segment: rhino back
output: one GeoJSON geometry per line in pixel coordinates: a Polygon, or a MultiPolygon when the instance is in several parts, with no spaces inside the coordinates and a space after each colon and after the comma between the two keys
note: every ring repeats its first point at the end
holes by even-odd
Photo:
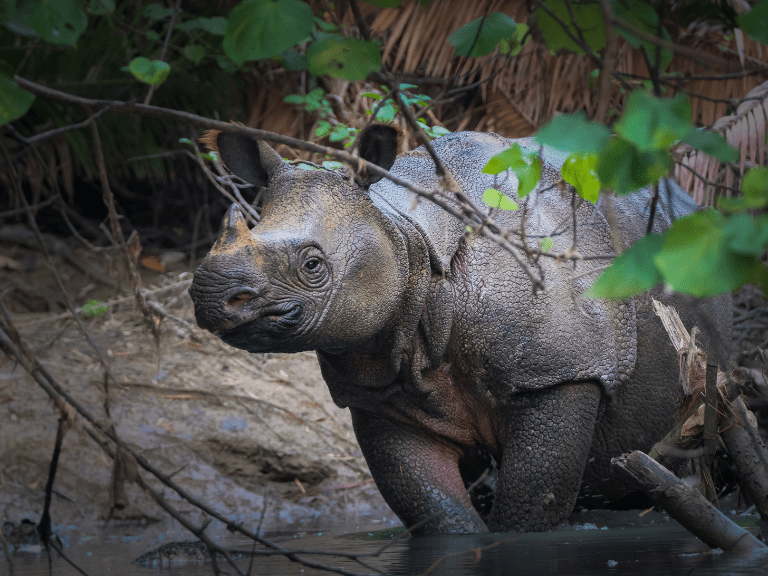
{"type": "MultiPolygon", "coordinates": [[[[456,297],[454,335],[456,342],[476,342],[472,349],[455,358],[468,372],[506,375],[499,393],[540,389],[568,380],[598,380],[609,395],[614,393],[620,381],[625,381],[634,366],[636,339],[633,304],[580,298],[594,280],[594,276],[582,274],[603,264],[600,260],[581,261],[574,265],[545,258],[539,262],[548,291],[533,296],[531,282],[511,255],[483,236],[467,233],[464,224],[429,201],[414,202],[412,193],[387,181],[372,188],[372,198],[384,210],[393,210],[417,226],[430,245],[433,271],[448,276],[456,297]]],[[[459,187],[475,204],[483,208],[482,197],[487,188],[496,188],[520,204],[520,211],[494,211],[493,218],[501,227],[525,229],[529,244],[535,247],[541,237],[553,234],[554,251],[565,252],[572,244],[571,192],[557,187],[564,155],[544,149],[541,181],[533,192],[521,200],[517,193],[517,180],[511,172],[494,177],[481,171],[490,158],[516,142],[526,149],[539,150],[531,138],[513,141],[494,134],[456,133],[436,140],[433,147],[459,187]]],[[[579,252],[586,255],[608,254],[613,251],[608,223],[595,205],[584,201],[576,212],[579,252]]],[[[398,159],[391,171],[427,189],[439,188],[433,162],[425,150],[419,149],[398,159]]]]}

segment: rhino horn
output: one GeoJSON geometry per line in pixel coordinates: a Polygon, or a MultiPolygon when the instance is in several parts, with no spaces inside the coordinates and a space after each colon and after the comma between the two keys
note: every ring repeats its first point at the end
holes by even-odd
{"type": "Polygon", "coordinates": [[[221,250],[233,248],[249,237],[249,230],[246,222],[238,204],[233,203],[227,211],[220,227],[219,234],[213,249],[221,250]]]}

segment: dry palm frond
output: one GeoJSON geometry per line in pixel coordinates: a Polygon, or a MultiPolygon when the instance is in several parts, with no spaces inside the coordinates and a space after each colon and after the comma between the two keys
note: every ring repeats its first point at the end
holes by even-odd
{"type": "Polygon", "coordinates": [[[743,175],[745,166],[757,166],[766,164],[766,118],[768,118],[768,82],[764,82],[749,92],[734,114],[722,117],[712,125],[711,130],[724,135],[729,143],[740,151],[740,159],[737,173],[731,168],[712,158],[684,144],[677,149],[681,164],[676,167],[675,174],[682,187],[691,194],[696,202],[701,205],[712,205],[714,201],[717,185],[725,186],[725,195],[730,197],[735,178],[743,175]],[[689,167],[702,177],[697,177],[683,166],[689,167]]]}
{"type": "MultiPolygon", "coordinates": [[[[522,24],[528,22],[531,4],[523,0],[440,0],[421,6],[419,0],[406,0],[397,8],[381,8],[365,3],[359,4],[373,36],[382,40],[384,65],[396,76],[444,78],[448,88],[468,87],[461,103],[436,105],[432,112],[448,129],[491,130],[508,137],[528,136],[554,114],[584,110],[591,116],[597,108],[598,93],[592,74],[597,66],[586,56],[566,53],[552,54],[547,47],[532,39],[515,58],[507,60],[498,54],[472,59],[456,57],[453,46],[447,41],[452,32],[471,21],[495,11],[503,12],[522,24]]],[[[668,69],[680,75],[664,78],[665,98],[682,89],[690,95],[694,122],[700,126],[711,126],[766,78],[758,76],[713,80],[696,76],[717,74],[693,59],[676,55],[668,69]]],[[[732,60],[735,69],[762,64],[768,59],[758,43],[742,35],[726,36],[714,23],[703,21],[688,29],[675,23],[673,14],[664,22],[674,43],[732,60]]],[[[281,109],[262,106],[250,115],[249,126],[272,127],[278,131],[305,138],[310,136],[313,119],[285,104],[287,117],[281,109]],[[275,124],[290,125],[290,131],[277,130],[275,124]]],[[[641,86],[650,73],[643,53],[619,38],[613,70],[627,74],[626,81],[630,86],[641,86]]],[[[375,91],[375,87],[324,80],[325,88],[349,106],[349,119],[338,119],[355,127],[372,103],[356,96],[362,91],[375,91]]],[[[752,112],[745,125],[732,127],[731,138],[742,138],[743,130],[750,134],[742,162],[754,162],[764,146],[762,138],[766,114],[761,109],[752,112]]],[[[283,94],[309,91],[306,73],[286,73],[269,80],[269,90],[280,85],[283,94]]],[[[677,173],[700,203],[712,203],[715,190],[683,168],[677,173]]],[[[714,182],[722,168],[717,161],[702,156],[686,158],[686,165],[707,173],[707,179],[714,182]]],[[[615,83],[609,93],[609,109],[620,113],[628,92],[615,83]]],[[[354,18],[345,3],[338,3],[336,18],[355,29],[354,18]]],[[[330,22],[331,16],[323,13],[321,0],[311,0],[314,9],[330,22]]],[[[423,87],[416,90],[437,96],[443,86],[423,87]]],[[[253,78],[257,87],[267,89],[265,78],[253,78]]],[[[732,184],[735,173],[719,175],[732,184]]],[[[744,11],[743,0],[726,0],[732,5],[737,4],[744,11]]]]}

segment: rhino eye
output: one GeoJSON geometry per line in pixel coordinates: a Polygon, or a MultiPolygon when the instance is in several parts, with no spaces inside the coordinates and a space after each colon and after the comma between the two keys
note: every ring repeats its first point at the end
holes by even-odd
{"type": "Polygon", "coordinates": [[[320,267],[321,263],[320,259],[316,258],[310,258],[304,263],[304,267],[307,271],[312,272],[316,271],[320,267]]]}

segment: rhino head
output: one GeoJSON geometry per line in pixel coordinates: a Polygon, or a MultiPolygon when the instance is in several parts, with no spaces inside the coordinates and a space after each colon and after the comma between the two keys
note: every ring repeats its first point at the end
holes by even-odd
{"type": "MultiPolygon", "coordinates": [[[[197,323],[233,346],[253,352],[293,352],[322,349],[328,352],[376,347],[375,340],[394,326],[409,279],[408,241],[401,231],[372,201],[368,188],[377,178],[350,177],[345,170],[304,170],[284,161],[268,144],[240,134],[217,132],[206,135],[208,146],[217,150],[228,168],[251,184],[266,187],[260,222],[250,230],[237,205],[232,205],[224,217],[216,243],[196,271],[189,292],[193,300],[197,323]]],[[[360,157],[389,170],[397,154],[397,131],[391,126],[374,125],[361,134],[360,157]]]]}

